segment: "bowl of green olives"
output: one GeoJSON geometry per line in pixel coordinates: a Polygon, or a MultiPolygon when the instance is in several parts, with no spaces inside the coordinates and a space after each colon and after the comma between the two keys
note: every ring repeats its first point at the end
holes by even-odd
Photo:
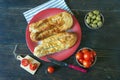
{"type": "Polygon", "coordinates": [[[91,29],[98,29],[102,27],[104,22],[104,17],[101,12],[97,10],[95,10],[88,12],[85,16],[84,21],[87,27],[91,29]]]}

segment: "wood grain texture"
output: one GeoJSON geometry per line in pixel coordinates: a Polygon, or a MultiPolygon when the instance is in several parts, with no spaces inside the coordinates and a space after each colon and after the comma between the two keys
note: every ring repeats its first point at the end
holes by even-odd
{"type": "MultiPolygon", "coordinates": [[[[91,68],[89,70],[86,74],[63,67],[60,67],[51,63],[48,63],[40,60],[33,56],[31,52],[29,50],[26,44],[25,37],[25,32],[27,24],[27,23],[22,13],[25,11],[45,2],[49,0],[22,0],[0,0],[0,29],[0,76],[0,80],[47,80],[120,80],[120,61],[119,63],[120,57],[120,53],[119,55],[120,49],[120,36],[119,38],[120,30],[120,9],[119,4],[120,6],[120,1],[118,0],[111,0],[107,1],[103,0],[66,0],[66,2],[71,9],[78,20],[81,26],[82,32],[82,38],[81,43],[78,49],[82,48],[83,47],[89,47],[94,49],[97,53],[97,61],[95,65],[91,68]],[[20,62],[15,59],[13,53],[12,54],[14,47],[18,43],[17,54],[20,54],[24,56],[28,54],[30,55],[41,62],[42,64],[35,75],[33,76],[19,67],[20,62]],[[87,12],[96,9],[100,10],[103,13],[105,20],[104,26],[98,30],[91,30],[85,26],[84,21],[84,17],[87,12]],[[55,73],[51,74],[46,73],[46,70],[48,66],[49,66],[52,65],[56,67],[55,73]]],[[[64,61],[71,64],[78,65],[75,60],[75,55],[74,53],[71,57],[64,61]]]]}

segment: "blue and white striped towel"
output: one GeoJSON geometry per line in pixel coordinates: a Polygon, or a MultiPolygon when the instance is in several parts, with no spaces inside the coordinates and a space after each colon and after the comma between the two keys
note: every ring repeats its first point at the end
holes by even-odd
{"type": "Polygon", "coordinates": [[[37,14],[39,12],[45,9],[50,8],[60,8],[65,10],[71,13],[72,13],[70,9],[65,2],[65,0],[51,0],[47,2],[34,8],[27,11],[23,13],[24,16],[27,22],[29,23],[33,16],[37,14]]]}

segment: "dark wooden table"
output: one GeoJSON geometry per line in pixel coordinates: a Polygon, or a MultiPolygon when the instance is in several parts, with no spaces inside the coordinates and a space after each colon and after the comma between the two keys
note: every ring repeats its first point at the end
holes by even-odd
{"type": "MultiPolygon", "coordinates": [[[[39,60],[42,64],[35,75],[33,75],[33,76],[21,68],[19,66],[20,62],[16,60],[13,54],[13,50],[15,45],[18,44],[17,53],[17,54],[21,54],[24,55],[28,54],[34,57],[27,47],[25,39],[25,32],[27,24],[27,23],[22,13],[45,2],[49,0],[0,0],[0,80],[120,80],[120,61],[119,63],[120,57],[120,6],[120,1],[118,0],[66,0],[67,3],[75,15],[79,22],[81,26],[82,32],[82,40],[80,45],[78,49],[82,48],[83,47],[89,47],[94,49],[97,53],[97,61],[95,65],[91,68],[89,69],[88,73],[83,73],[70,69],[63,67],[57,67],[56,71],[52,74],[48,74],[45,72],[48,66],[52,65],[56,66],[56,65],[39,60]],[[99,10],[103,13],[105,20],[104,26],[100,29],[96,30],[91,30],[85,26],[84,22],[83,20],[85,15],[88,11],[95,10],[95,9],[99,10]]],[[[74,54],[66,60],[63,62],[71,63],[75,65],[78,65],[75,60],[75,54],[74,54]]]]}

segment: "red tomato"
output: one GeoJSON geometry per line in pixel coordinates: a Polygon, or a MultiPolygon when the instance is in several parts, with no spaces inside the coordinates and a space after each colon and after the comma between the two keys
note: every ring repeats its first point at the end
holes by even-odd
{"type": "Polygon", "coordinates": [[[83,59],[83,53],[82,52],[78,52],[76,55],[76,59],[83,59]]]}
{"type": "Polygon", "coordinates": [[[91,60],[92,56],[93,55],[89,52],[85,52],[83,56],[85,60],[91,60]]]}
{"type": "Polygon", "coordinates": [[[92,58],[91,61],[92,64],[94,62],[94,58],[92,58]]]}
{"type": "Polygon", "coordinates": [[[85,60],[83,60],[83,65],[85,68],[89,68],[91,65],[91,61],[85,60]]]}
{"type": "Polygon", "coordinates": [[[96,52],[94,51],[92,51],[92,53],[94,56],[95,57],[96,56],[96,52]]]}
{"type": "Polygon", "coordinates": [[[47,69],[47,70],[49,73],[53,73],[55,70],[53,66],[49,66],[47,69]]]}
{"type": "Polygon", "coordinates": [[[30,63],[29,69],[30,68],[32,70],[36,70],[38,66],[38,64],[36,63],[30,63]]]}
{"type": "Polygon", "coordinates": [[[85,48],[84,49],[83,47],[82,52],[85,53],[89,52],[89,50],[85,48]]]}
{"type": "Polygon", "coordinates": [[[78,59],[78,61],[82,64],[84,59],[78,59]]]}
{"type": "Polygon", "coordinates": [[[92,51],[91,53],[91,57],[90,55],[91,59],[93,59],[95,57],[92,51]]]}
{"type": "Polygon", "coordinates": [[[29,60],[27,59],[22,59],[21,64],[24,66],[28,66],[29,62],[29,60]]]}

